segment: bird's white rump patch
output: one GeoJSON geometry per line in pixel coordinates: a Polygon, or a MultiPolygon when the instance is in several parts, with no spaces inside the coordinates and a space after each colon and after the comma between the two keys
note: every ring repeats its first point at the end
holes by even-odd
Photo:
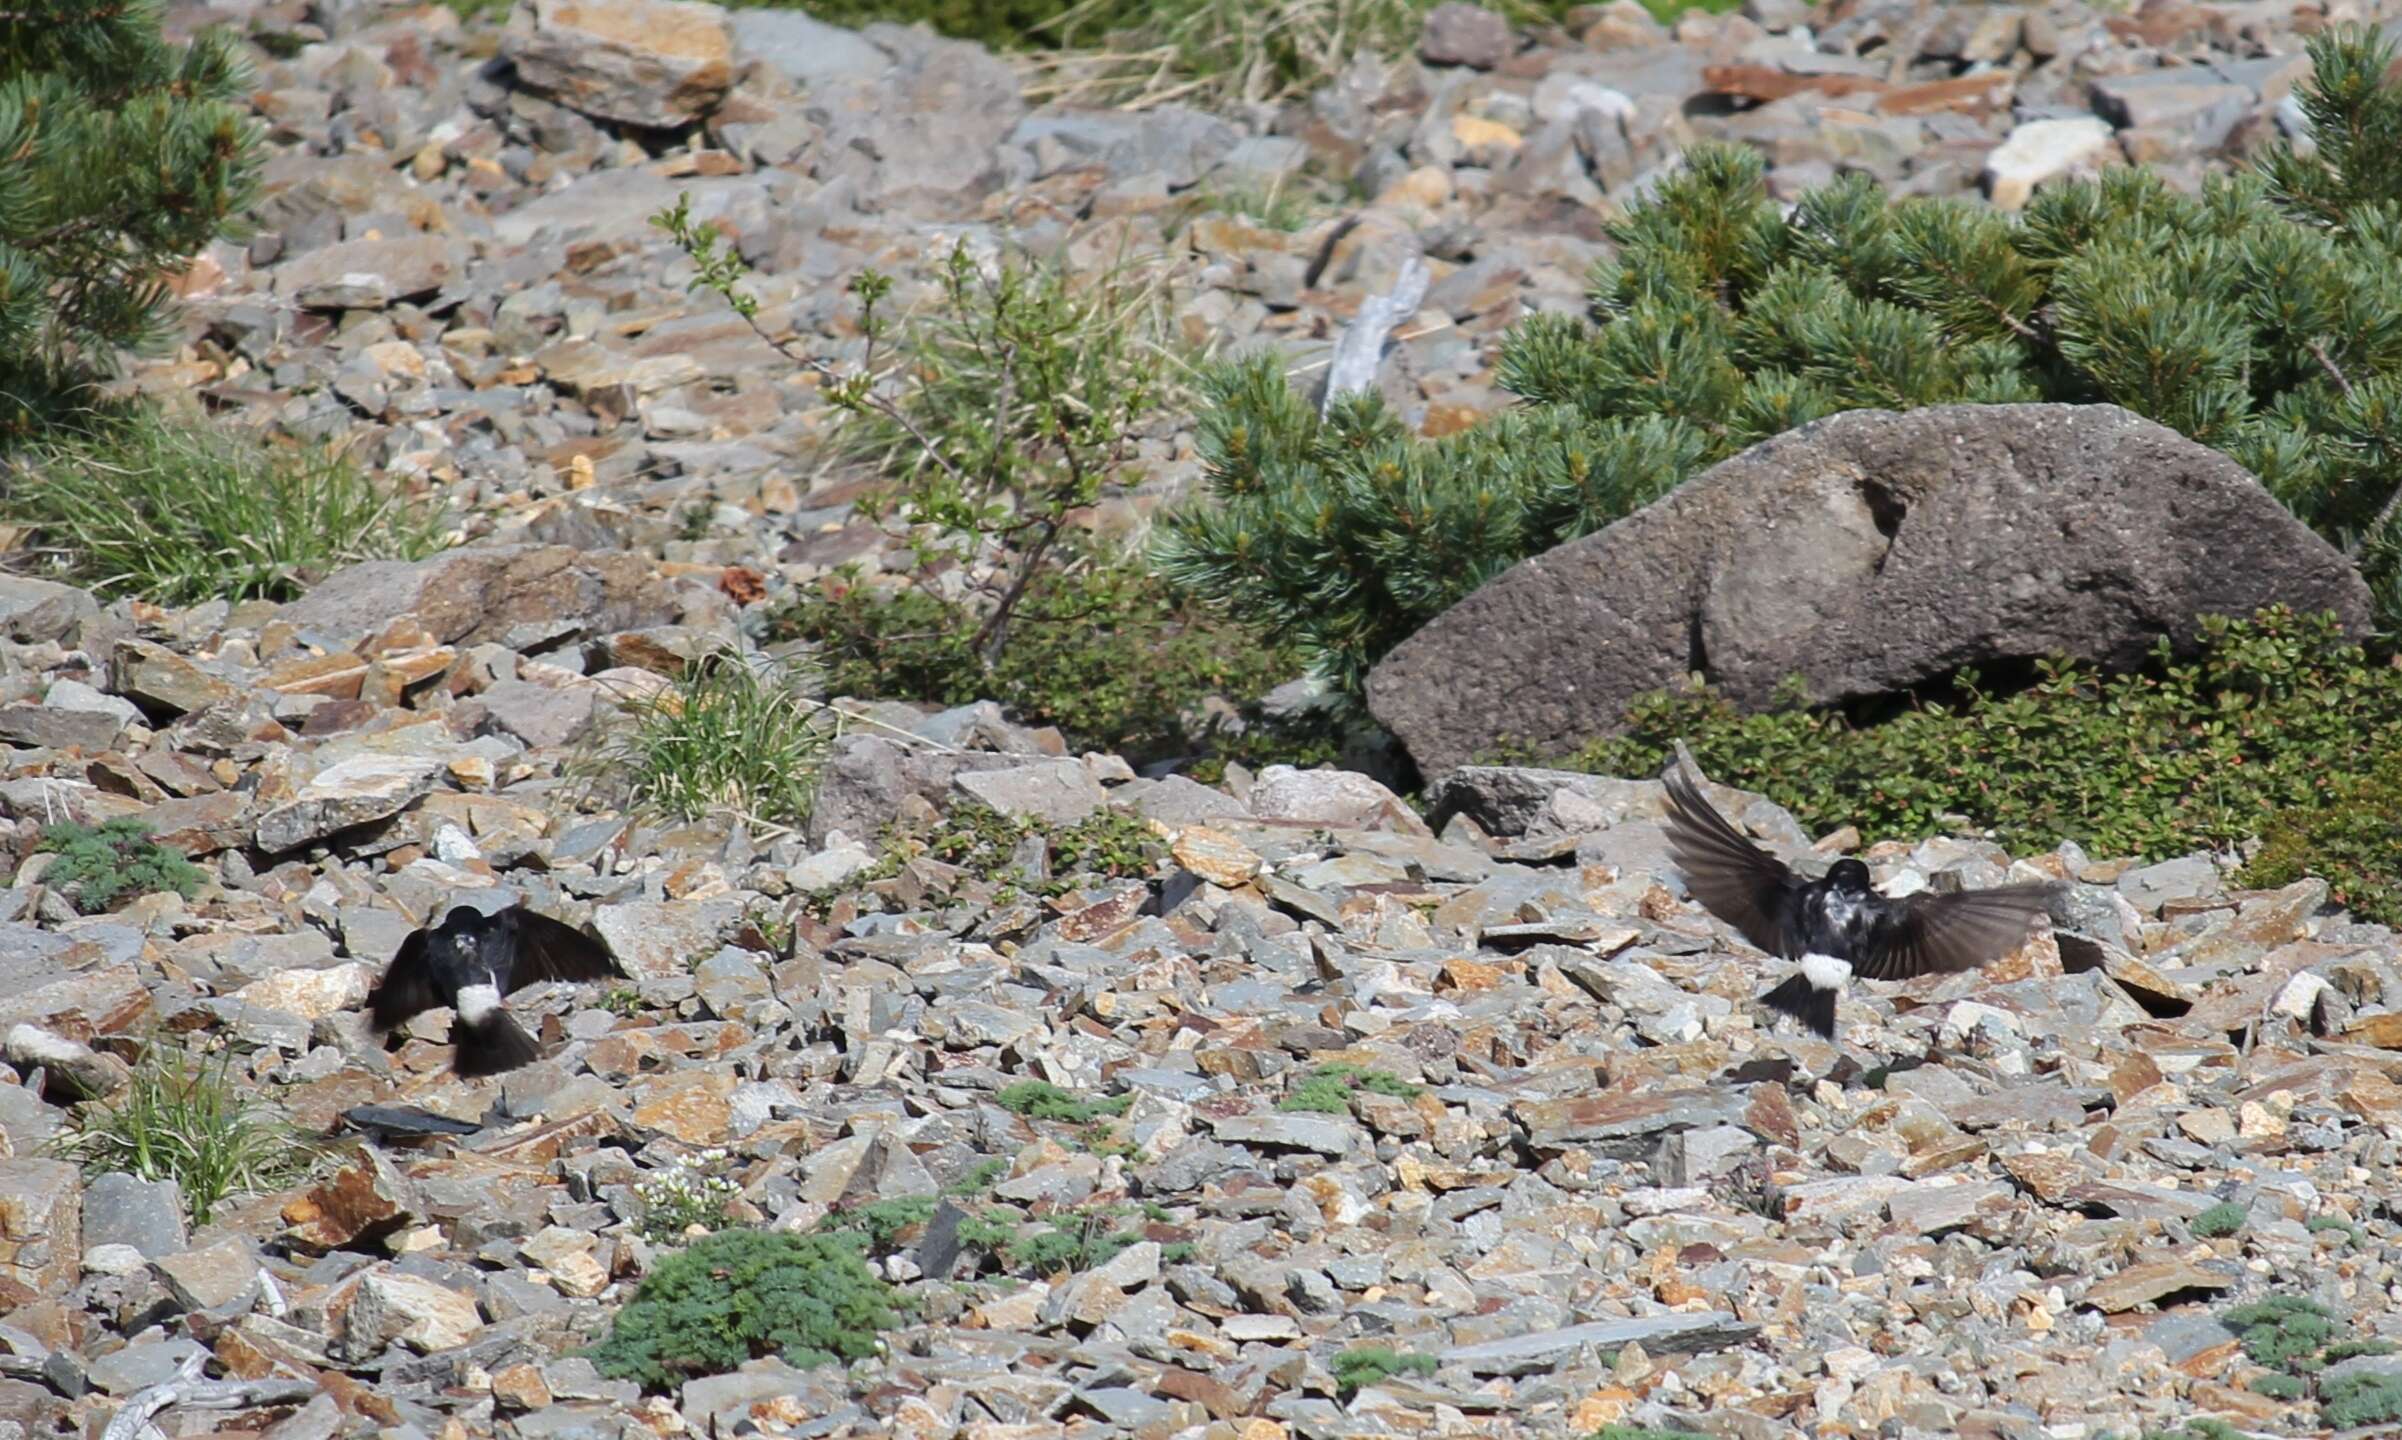
{"type": "Polygon", "coordinates": [[[1818,953],[1807,953],[1801,959],[1801,971],[1805,979],[1813,988],[1821,990],[1843,991],[1854,976],[1853,967],[1842,959],[1818,953]]]}
{"type": "Polygon", "coordinates": [[[455,1008],[460,1018],[470,1025],[479,1024],[501,1008],[501,997],[496,986],[489,984],[462,986],[457,992],[455,1008]]]}

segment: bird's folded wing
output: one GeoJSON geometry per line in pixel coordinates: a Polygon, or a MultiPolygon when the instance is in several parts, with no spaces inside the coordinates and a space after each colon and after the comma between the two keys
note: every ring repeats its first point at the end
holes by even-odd
{"type": "Polygon", "coordinates": [[[624,975],[603,943],[576,928],[529,909],[518,908],[504,913],[517,952],[508,974],[508,988],[511,992],[542,981],[587,981],[624,975]]]}
{"type": "Polygon", "coordinates": [[[1667,801],[1665,833],[1691,895],[1761,950],[1787,958],[1799,939],[1784,932],[1783,901],[1801,882],[1792,870],[1735,830],[1679,769],[1672,769],[1665,778],[1667,801]]]}
{"type": "Polygon", "coordinates": [[[401,945],[369,998],[370,1021],[377,1032],[389,1031],[422,1012],[444,1002],[435,992],[427,954],[427,932],[421,929],[410,934],[401,945]]]}
{"type": "Polygon", "coordinates": [[[1921,892],[1899,901],[1894,918],[1854,961],[1855,973],[1869,979],[1896,980],[1976,969],[2007,955],[2025,940],[2036,919],[2047,911],[2052,887],[2042,882],[1944,894],[1921,892]]]}

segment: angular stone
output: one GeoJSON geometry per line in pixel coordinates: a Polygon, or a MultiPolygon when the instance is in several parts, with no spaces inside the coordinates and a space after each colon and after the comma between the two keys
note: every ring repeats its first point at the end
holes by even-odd
{"type": "Polygon", "coordinates": [[[222,1314],[237,1306],[246,1306],[257,1291],[262,1272],[258,1257],[248,1241],[230,1237],[198,1249],[182,1251],[152,1261],[154,1271],[185,1310],[222,1314]]]}
{"type": "Polygon", "coordinates": [[[46,1078],[41,1090],[48,1097],[68,1103],[106,1098],[125,1088],[130,1078],[129,1068],[119,1059],[34,1024],[22,1023],[9,1027],[0,1048],[11,1065],[28,1078],[38,1069],[46,1078]]]}
{"type": "Polygon", "coordinates": [[[2216,1268],[2177,1259],[2140,1262],[2092,1284],[2079,1303],[2114,1315],[2177,1293],[2197,1291],[2219,1292],[2236,1286],[2240,1275],[2222,1273],[2216,1268]]]}
{"type": "Polygon", "coordinates": [[[1742,1343],[1758,1333],[1760,1327],[1723,1312],[1686,1312],[1588,1323],[1504,1339],[1453,1347],[1438,1353],[1442,1367],[1461,1366],[1478,1375],[1521,1375],[1551,1368],[1562,1359],[1588,1346],[1606,1355],[1636,1344],[1650,1354],[1701,1354],[1742,1343]]]}
{"type": "Polygon", "coordinates": [[[1354,772],[1325,769],[1303,771],[1288,765],[1270,765],[1256,778],[1249,796],[1250,812],[1262,819],[1311,822],[1335,829],[1380,829],[1430,837],[1424,823],[1409,806],[1374,778],[1354,772]]]}
{"type": "Polygon", "coordinates": [[[2107,119],[2080,117],[2029,120],[2015,127],[2005,141],[1986,156],[1981,179],[1992,204],[2007,211],[2023,208],[2039,184],[2104,158],[2114,144],[2113,130],[2107,119]]]}
{"type": "Polygon", "coordinates": [[[407,234],[387,238],[350,240],[305,251],[276,269],[277,291],[299,306],[312,309],[383,309],[399,302],[433,294],[459,276],[462,256],[451,240],[436,234],[407,234]]]}
{"type": "Polygon", "coordinates": [[[1319,1115],[1265,1112],[1215,1118],[1209,1122],[1216,1137],[1223,1142],[1281,1149],[1302,1149],[1338,1159],[1362,1147],[1366,1135],[1359,1126],[1345,1119],[1319,1115]]]}
{"type": "Polygon", "coordinates": [[[288,969],[242,987],[233,994],[245,1003],[311,1020],[323,1020],[365,1003],[376,979],[375,972],[366,964],[350,961],[318,969],[288,969]]]}
{"type": "Polygon", "coordinates": [[[199,669],[190,661],[155,643],[128,638],[117,641],[111,657],[113,691],[134,701],[152,713],[174,716],[196,711],[236,693],[232,685],[199,669]]]}
{"type": "Polygon", "coordinates": [[[1508,20],[1477,5],[1450,0],[1427,13],[1419,46],[1420,57],[1434,65],[1461,65],[1484,70],[1495,68],[1516,51],[1515,38],[1508,20]]]}
{"type": "Polygon", "coordinates": [[[126,965],[69,975],[0,997],[0,1026],[34,1025],[68,1039],[86,1043],[94,1036],[125,1033],[141,1025],[152,1013],[152,997],[137,966],[126,965]]]}
{"type": "Polygon", "coordinates": [[[82,1183],[76,1166],[62,1159],[0,1157],[0,1276],[31,1288],[37,1295],[65,1296],[77,1279],[83,1247],[81,1231],[82,1183]]]}
{"type": "Polygon", "coordinates": [[[1202,826],[1192,826],[1180,832],[1171,846],[1171,856],[1177,864],[1203,881],[1228,888],[1244,885],[1258,874],[1264,862],[1260,856],[1230,835],[1202,826]]]}
{"type": "Polygon", "coordinates": [[[1799,674],[1812,701],[1830,702],[1902,692],[1971,663],[2056,653],[2119,669],[2138,667],[2162,637],[2190,648],[2203,615],[2247,615],[2270,602],[2337,614],[2348,634],[2364,633],[2371,612],[2366,587],[2339,550],[2301,524],[2229,457],[2113,405],[1967,405],[1838,414],[1733,456],[1630,517],[1514,568],[1421,629],[1377,666],[1367,682],[1370,707],[1430,774],[1509,742],[1561,754],[1621,726],[1634,697],[1683,682],[1698,640],[1717,691],[1747,710],[1772,705],[1787,677],[1799,674]],[[2037,572],[2018,536],[2046,534],[2037,572]]]}
{"type": "Polygon", "coordinates": [[[495,728],[537,749],[565,746],[589,729],[595,716],[597,695],[595,687],[589,683],[560,688],[548,687],[511,679],[490,686],[479,695],[495,728]]]}
{"type": "Polygon", "coordinates": [[[85,625],[99,618],[100,606],[91,594],[77,587],[31,577],[0,575],[0,635],[21,644],[71,640],[85,625]]]}
{"type": "Polygon", "coordinates": [[[699,960],[714,954],[742,917],[742,907],[732,900],[666,901],[638,900],[595,907],[591,925],[628,976],[639,980],[688,975],[699,960]]]}
{"type": "Polygon", "coordinates": [[[284,1207],[287,1240],[305,1248],[321,1250],[350,1247],[388,1235],[416,1222],[424,1211],[416,1188],[378,1149],[368,1146],[355,1151],[351,1160],[307,1194],[284,1207]]]}
{"type": "Polygon", "coordinates": [[[1650,1150],[1663,1132],[1746,1123],[1750,1110],[1749,1087],[1732,1087],[1664,1093],[1610,1092],[1551,1100],[1520,1101],[1511,1108],[1516,1119],[1528,1132],[1528,1143],[1541,1151],[1580,1147],[1627,1159],[1650,1150]]]}
{"type": "Polygon", "coordinates": [[[677,615],[676,603],[647,560],[625,552],[583,551],[561,545],[502,545],[459,548],[422,561],[369,561],[337,571],[276,613],[278,618],[334,647],[351,647],[405,617],[437,643],[455,645],[506,641],[520,627],[595,636],[669,622],[677,615]]]}
{"type": "Polygon", "coordinates": [[[181,1253],[188,1243],[180,1187],[173,1179],[146,1180],[120,1172],[106,1172],[90,1177],[83,1200],[82,1243],[86,1251],[104,1245],[127,1246],[149,1261],[181,1253]]]}
{"type": "Polygon", "coordinates": [[[685,125],[715,109],[734,79],[732,32],[720,6],[680,0],[533,0],[515,11],[502,44],[520,83],[588,116],[658,129],[685,125]]]}
{"type": "Polygon", "coordinates": [[[65,750],[76,749],[96,753],[111,748],[125,727],[118,717],[104,713],[58,709],[44,704],[0,707],[0,742],[22,747],[65,750]]]}
{"type": "Polygon", "coordinates": [[[424,1354],[464,1346],[484,1325],[474,1298],[427,1279],[380,1268],[360,1277],[340,1314],[341,1333],[348,1353],[362,1357],[379,1354],[389,1345],[400,1342],[424,1354]]]}
{"type": "Polygon", "coordinates": [[[1071,825],[1088,817],[1107,803],[1107,794],[1080,760],[1060,760],[959,774],[952,782],[957,793],[1012,818],[1033,820],[1052,825],[1071,825]]]}
{"type": "Polygon", "coordinates": [[[392,817],[429,792],[443,769],[441,762],[416,756],[363,754],[339,762],[314,774],[292,799],[265,812],[256,823],[255,841],[262,850],[276,855],[330,837],[354,827],[392,817]]]}

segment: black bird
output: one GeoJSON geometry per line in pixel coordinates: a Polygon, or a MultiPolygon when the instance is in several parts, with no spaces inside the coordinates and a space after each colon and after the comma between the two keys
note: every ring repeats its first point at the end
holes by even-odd
{"type": "Polygon", "coordinates": [[[452,908],[440,926],[416,930],[402,944],[368,1001],[373,1029],[383,1034],[436,1005],[454,1008],[454,1070],[465,1077],[489,1076],[517,1068],[537,1058],[537,1045],[505,1010],[504,996],[542,981],[590,981],[623,974],[601,942],[576,928],[520,905],[491,915],[465,905],[452,908]]]}
{"type": "Polygon", "coordinates": [[[1979,968],[2010,953],[2023,941],[2036,918],[2047,911],[2052,886],[2042,882],[1941,894],[1922,892],[1894,900],[1872,890],[1869,868],[1856,859],[1837,860],[1822,880],[1808,880],[1750,841],[1716,811],[1678,766],[1666,775],[1666,836],[1692,896],[1761,950],[1801,964],[1798,972],[1759,997],[1767,1006],[1800,1020],[1823,1038],[1833,1039],[1838,996],[1852,979],[1896,980],[1979,968]]]}

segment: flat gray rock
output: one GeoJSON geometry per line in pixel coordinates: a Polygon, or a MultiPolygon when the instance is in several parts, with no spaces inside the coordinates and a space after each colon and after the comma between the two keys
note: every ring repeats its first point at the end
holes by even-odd
{"type": "Polygon", "coordinates": [[[1745,1341],[1758,1332],[1759,1327],[1725,1312],[1683,1313],[1588,1323],[1506,1339],[1449,1348],[1437,1357],[1444,1366],[1461,1365],[1480,1375],[1516,1375],[1541,1370],[1586,1345],[1605,1351],[1640,1343],[1648,1353],[1697,1354],[1745,1341]]]}

